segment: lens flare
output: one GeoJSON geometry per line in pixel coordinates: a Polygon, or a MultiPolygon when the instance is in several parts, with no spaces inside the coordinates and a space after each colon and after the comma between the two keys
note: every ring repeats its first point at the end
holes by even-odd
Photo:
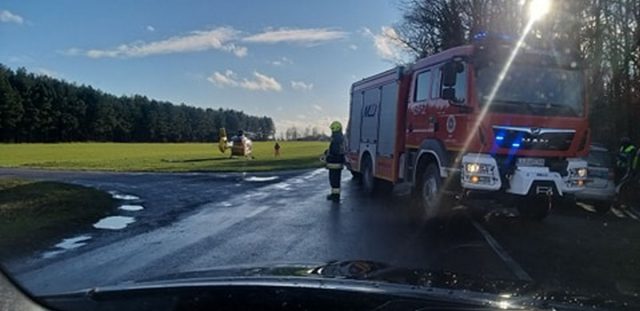
{"type": "MultiPolygon", "coordinates": [[[[472,128],[474,132],[480,129],[481,124],[485,118],[492,103],[499,89],[511,66],[514,60],[524,43],[524,41],[527,35],[531,30],[536,20],[530,19],[526,25],[522,34],[518,40],[514,48],[511,52],[504,66],[498,75],[498,79],[491,90],[488,97],[487,102],[482,108],[472,128]]],[[[474,139],[475,135],[468,135],[464,143],[463,148],[463,152],[466,152],[470,144],[472,139],[474,139]]]]}
{"type": "Polygon", "coordinates": [[[550,11],[551,7],[551,1],[549,0],[532,0],[529,5],[529,15],[531,20],[536,21],[540,19],[544,16],[550,11]]]}

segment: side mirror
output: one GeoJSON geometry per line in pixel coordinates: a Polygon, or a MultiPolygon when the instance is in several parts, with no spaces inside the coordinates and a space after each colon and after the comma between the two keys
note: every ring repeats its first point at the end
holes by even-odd
{"type": "Polygon", "coordinates": [[[443,85],[446,87],[450,87],[455,86],[458,73],[464,72],[464,63],[457,61],[453,61],[448,63],[441,67],[443,74],[443,85]]]}
{"type": "Polygon", "coordinates": [[[456,82],[457,75],[456,68],[452,65],[455,63],[448,63],[441,67],[442,75],[443,75],[442,82],[444,87],[450,87],[455,86],[456,82]]]}
{"type": "Polygon", "coordinates": [[[442,91],[441,98],[445,100],[453,101],[454,102],[456,101],[455,90],[454,88],[444,88],[442,91]]]}

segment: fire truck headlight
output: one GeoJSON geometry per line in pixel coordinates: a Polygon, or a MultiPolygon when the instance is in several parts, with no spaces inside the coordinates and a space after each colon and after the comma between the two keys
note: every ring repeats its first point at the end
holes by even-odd
{"type": "Polygon", "coordinates": [[[570,178],[579,179],[583,179],[587,177],[588,173],[588,169],[584,167],[580,167],[578,168],[573,168],[569,170],[570,175],[569,173],[570,178]]]}
{"type": "Polygon", "coordinates": [[[464,169],[466,174],[492,174],[493,170],[495,166],[487,164],[471,162],[472,163],[465,163],[464,165],[464,169]]]}
{"type": "Polygon", "coordinates": [[[501,187],[501,182],[496,161],[494,158],[489,155],[483,154],[465,154],[462,159],[460,168],[461,172],[460,176],[463,187],[465,187],[480,190],[497,190],[501,187]]]}
{"type": "Polygon", "coordinates": [[[588,172],[587,168],[579,168],[578,170],[577,168],[577,173],[578,177],[585,178],[583,177],[587,177],[588,172]]]}
{"type": "Polygon", "coordinates": [[[466,164],[465,168],[468,174],[469,173],[477,173],[480,169],[480,165],[476,163],[469,163],[467,164],[466,164]]]}

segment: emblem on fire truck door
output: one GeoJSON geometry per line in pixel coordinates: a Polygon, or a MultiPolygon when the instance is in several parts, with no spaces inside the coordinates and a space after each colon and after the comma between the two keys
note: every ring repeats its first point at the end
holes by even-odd
{"type": "Polygon", "coordinates": [[[446,125],[447,132],[451,134],[452,133],[455,131],[456,125],[456,121],[455,116],[449,114],[446,125]]]}

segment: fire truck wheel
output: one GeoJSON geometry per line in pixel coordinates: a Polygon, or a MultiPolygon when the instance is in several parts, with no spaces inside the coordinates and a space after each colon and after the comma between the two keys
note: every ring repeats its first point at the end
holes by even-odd
{"type": "Polygon", "coordinates": [[[352,178],[354,181],[361,182],[362,178],[362,174],[359,172],[357,172],[350,170],[350,172],[352,176],[352,178]]]}
{"type": "Polygon", "coordinates": [[[375,178],[373,174],[373,172],[372,163],[370,157],[366,156],[363,160],[362,179],[362,187],[363,189],[366,194],[372,194],[375,188],[375,178]]]}
{"type": "Polygon", "coordinates": [[[438,216],[440,211],[440,206],[442,202],[442,182],[437,165],[434,163],[430,163],[426,168],[422,175],[422,179],[419,191],[421,206],[427,218],[433,218],[438,216]]]}
{"type": "Polygon", "coordinates": [[[527,220],[542,221],[548,214],[550,210],[550,199],[545,197],[535,197],[533,198],[526,198],[519,201],[517,207],[521,217],[527,220]]]}

